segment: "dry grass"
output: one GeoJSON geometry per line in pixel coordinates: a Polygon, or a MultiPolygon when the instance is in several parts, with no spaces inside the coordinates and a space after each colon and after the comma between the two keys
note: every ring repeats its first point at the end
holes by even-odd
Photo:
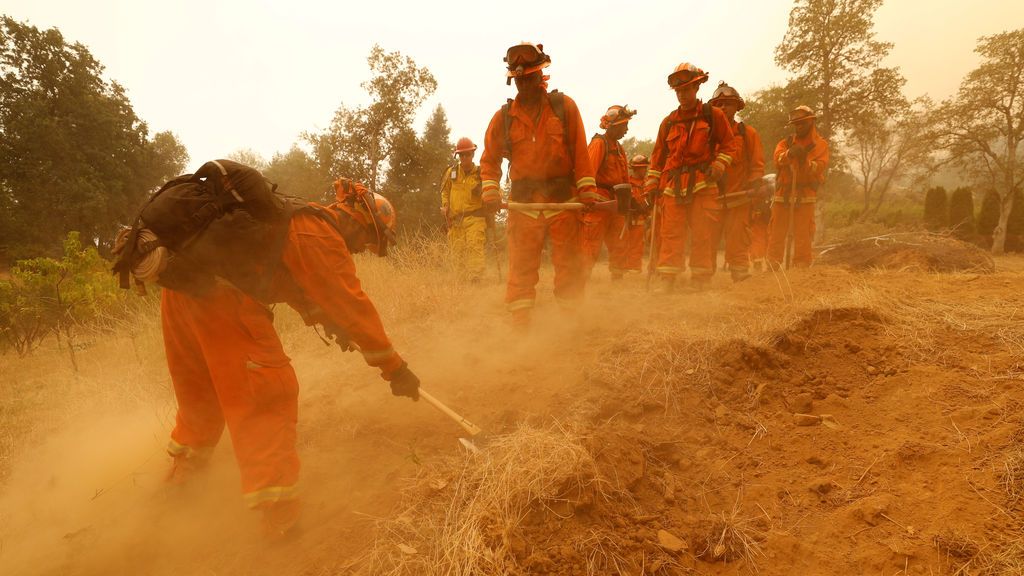
{"type": "MultiPolygon", "coordinates": [[[[606,498],[606,486],[597,479],[594,461],[576,433],[561,428],[541,429],[522,427],[513,433],[492,439],[481,455],[464,458],[450,480],[433,479],[426,483],[438,490],[436,494],[416,500],[405,512],[381,525],[383,535],[364,565],[365,574],[475,576],[517,573],[520,560],[517,556],[516,531],[527,514],[541,512],[558,516],[570,513],[574,506],[588,505],[596,498],[606,498]]],[[[602,552],[594,552],[594,563],[604,565],[600,558],[607,558],[609,548],[602,552]]]]}
{"type": "Polygon", "coordinates": [[[742,517],[737,503],[730,512],[721,512],[710,517],[705,528],[701,531],[704,535],[695,556],[710,562],[722,561],[727,562],[742,560],[751,571],[757,572],[758,562],[766,556],[760,544],[766,539],[766,531],[762,528],[763,516],[756,516],[749,518],[742,517]]]}

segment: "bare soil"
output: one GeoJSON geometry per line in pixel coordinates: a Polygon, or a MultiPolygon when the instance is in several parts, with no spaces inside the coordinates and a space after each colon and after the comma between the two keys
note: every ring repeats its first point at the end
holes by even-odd
{"type": "Polygon", "coordinates": [[[764,274],[735,286],[720,274],[711,291],[652,298],[638,276],[612,285],[598,269],[584,310],[565,314],[550,301],[547,281],[532,334],[523,338],[508,326],[497,286],[468,288],[427,273],[396,286],[384,264],[360,261],[371,297],[377,300],[399,348],[430,390],[488,431],[490,439],[481,455],[467,454],[455,440],[461,430],[426,405],[392,398],[383,383],[355,357],[327,347],[282,311],[279,327],[303,385],[299,429],[306,517],[303,532],[290,542],[267,547],[259,538],[257,518],[242,506],[229,444],[223,443],[206,478],[178,492],[159,481],[166,462],[161,453],[173,412],[157,332],[151,325],[136,336],[98,339],[75,376],[57,349],[33,358],[1,357],[0,406],[9,430],[0,446],[0,574],[270,574],[297,575],[358,574],[1020,574],[1023,566],[1024,390],[1024,260],[1000,257],[995,273],[926,273],[908,268],[883,273],[822,266],[784,276],[764,274]]]}

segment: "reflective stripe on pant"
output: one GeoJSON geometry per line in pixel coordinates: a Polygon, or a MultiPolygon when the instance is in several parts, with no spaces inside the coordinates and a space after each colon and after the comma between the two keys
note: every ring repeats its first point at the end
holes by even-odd
{"type": "Polygon", "coordinates": [[[746,203],[727,209],[724,229],[725,239],[725,261],[731,270],[748,270],[750,265],[751,228],[750,223],[750,203],[746,203]]]}
{"type": "Polygon", "coordinates": [[[267,309],[239,291],[218,284],[207,296],[196,298],[163,289],[161,309],[165,349],[178,407],[175,426],[171,434],[172,445],[197,450],[209,449],[216,445],[226,422],[240,471],[242,490],[248,505],[255,507],[263,503],[294,498],[300,465],[296,448],[298,385],[295,374],[274,329],[271,314],[267,309]]]}
{"type": "Polygon", "coordinates": [[[510,210],[508,217],[509,276],[505,301],[510,310],[533,307],[536,297],[536,285],[539,280],[539,269],[546,234],[550,236],[552,263],[554,267],[554,296],[562,302],[577,301],[583,296],[584,281],[579,236],[580,222],[576,212],[565,211],[552,216],[540,216],[536,218],[510,210]]]}
{"type": "MultiPolygon", "coordinates": [[[[813,258],[812,246],[815,230],[815,203],[797,203],[794,210],[793,235],[794,241],[793,245],[792,266],[797,267],[807,267],[811,265],[813,258]]],[[[772,213],[769,236],[767,260],[773,264],[783,264],[789,221],[789,204],[778,202],[772,205],[772,213]]]]}
{"type": "Polygon", "coordinates": [[[448,238],[454,262],[458,270],[463,271],[472,278],[478,278],[483,275],[485,267],[485,253],[487,222],[486,218],[474,216],[460,218],[454,218],[448,231],[448,238]]]}
{"type": "Polygon", "coordinates": [[[602,244],[608,248],[609,267],[612,272],[622,272],[625,268],[625,258],[626,240],[622,235],[625,224],[625,217],[617,213],[598,211],[585,212],[582,219],[581,240],[581,248],[584,273],[589,276],[600,254],[602,244]]]}
{"type": "Polygon", "coordinates": [[[714,274],[717,249],[716,242],[720,236],[722,221],[722,210],[716,192],[713,194],[695,194],[690,205],[679,204],[673,196],[664,196],[660,199],[663,217],[660,236],[661,240],[657,271],[662,274],[680,274],[685,268],[686,245],[689,235],[691,242],[691,250],[689,262],[692,277],[709,277],[714,274]]]}

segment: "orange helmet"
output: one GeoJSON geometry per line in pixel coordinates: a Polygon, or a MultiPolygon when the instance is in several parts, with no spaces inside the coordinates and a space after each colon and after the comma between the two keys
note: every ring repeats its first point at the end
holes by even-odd
{"type": "Polygon", "coordinates": [[[612,105],[601,118],[600,125],[600,129],[606,129],[611,126],[625,123],[629,121],[637,112],[631,109],[628,106],[612,105]]]}
{"type": "Polygon", "coordinates": [[[681,88],[695,82],[699,84],[706,82],[708,78],[708,74],[699,68],[687,62],[683,62],[676,66],[674,70],[668,77],[668,83],[671,89],[676,89],[681,88]]]}
{"type": "Polygon", "coordinates": [[[636,154],[630,161],[630,168],[638,168],[645,167],[649,166],[649,162],[647,157],[642,154],[636,154]]]}
{"type": "Polygon", "coordinates": [[[457,154],[464,152],[474,151],[478,148],[469,137],[463,137],[458,140],[454,153],[457,154]]]}
{"type": "Polygon", "coordinates": [[[537,44],[522,42],[508,48],[504,61],[507,65],[507,84],[511,83],[511,78],[524,76],[541,70],[549,66],[551,62],[550,56],[544,53],[542,44],[537,44]]]}
{"type": "MultiPolygon", "coordinates": [[[[335,206],[349,215],[358,223],[372,233],[372,241],[367,243],[371,250],[380,257],[386,256],[388,245],[394,241],[396,235],[397,215],[393,206],[385,197],[371,192],[362,184],[346,178],[339,178],[333,183],[337,200],[335,206]]],[[[349,249],[357,250],[356,246],[349,249]]]]}
{"type": "Polygon", "coordinates": [[[735,101],[737,104],[737,111],[742,110],[745,106],[745,102],[736,90],[723,81],[722,81],[716,89],[709,103],[715,106],[719,106],[721,102],[730,101],[735,101]]]}

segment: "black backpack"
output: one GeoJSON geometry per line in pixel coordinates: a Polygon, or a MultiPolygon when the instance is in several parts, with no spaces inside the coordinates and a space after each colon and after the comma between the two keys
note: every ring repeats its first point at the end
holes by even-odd
{"type": "Polygon", "coordinates": [[[276,186],[265,179],[258,170],[229,160],[217,160],[205,163],[196,173],[180,176],[167,182],[149,198],[140,210],[132,225],[124,248],[112,270],[119,275],[121,288],[129,288],[129,272],[138,260],[159,246],[164,246],[173,252],[180,253],[216,220],[238,208],[244,208],[246,219],[272,226],[288,219],[288,204],[284,198],[276,194],[276,186]],[[137,246],[138,232],[144,228],[151,230],[157,237],[157,241],[137,246]]]}

